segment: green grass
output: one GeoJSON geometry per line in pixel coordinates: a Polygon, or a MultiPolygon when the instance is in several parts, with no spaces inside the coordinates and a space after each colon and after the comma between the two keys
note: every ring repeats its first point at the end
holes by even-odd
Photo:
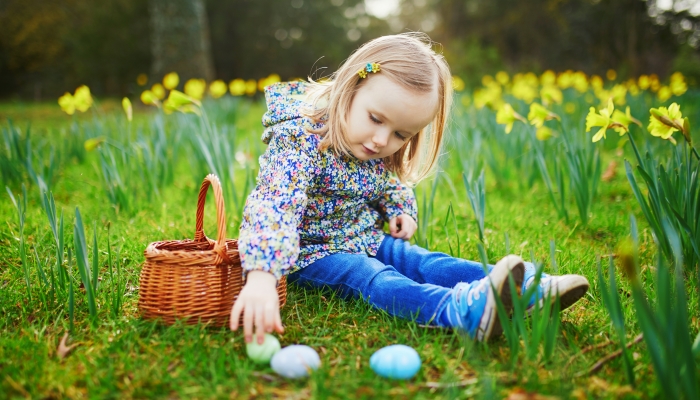
{"type": "MultiPolygon", "coordinates": [[[[573,217],[568,225],[560,219],[541,180],[528,189],[516,181],[496,181],[491,170],[486,169],[484,237],[490,263],[510,252],[545,262],[545,272],[551,272],[550,243],[554,239],[558,272],[586,275],[592,286],[586,297],[561,315],[560,332],[550,361],[521,356],[511,366],[508,342],[503,337],[486,345],[474,343],[455,332],[428,328],[375,311],[361,301],[343,301],[330,292],[306,291],[292,286],[282,316],[287,331],[278,337],[283,345],[302,343],[314,347],[321,355],[322,367],[307,380],[287,381],[247,359],[241,332],[187,325],[163,326],[137,318],[138,278],[148,242],[193,237],[197,194],[201,181],[194,180],[190,163],[181,157],[175,168],[176,179],[156,198],[139,197],[130,211],[117,211],[110,205],[102,185],[98,153],[88,153],[85,161],[67,160],[53,187],[57,214],[64,213],[67,246],[72,248],[74,211],[78,206],[83,219],[90,263],[92,267],[92,236],[97,233],[99,272],[96,321],[91,320],[84,288],[80,287],[75,259],[70,269],[75,279],[75,324],[70,341],[78,345],[62,360],[57,353],[59,341],[70,325],[66,300],[40,302],[40,278],[32,253],[55,261],[56,245],[36,187],[29,186],[24,232],[33,300],[28,302],[24,272],[20,260],[17,211],[4,191],[0,201],[0,214],[5,222],[0,229],[0,392],[11,398],[78,397],[103,398],[115,397],[236,398],[256,397],[323,398],[367,398],[400,397],[432,398],[503,397],[516,390],[562,397],[662,397],[644,341],[630,348],[638,387],[628,387],[622,357],[611,361],[593,376],[576,376],[616,349],[618,339],[597,288],[597,257],[611,255],[619,242],[630,235],[629,214],[634,214],[639,222],[640,257],[644,286],[650,289],[656,248],[650,231],[625,177],[622,158],[612,150],[603,153],[603,170],[612,159],[618,161],[615,178],[600,183],[587,225],[583,228],[573,217]],[[381,379],[369,369],[369,356],[379,348],[397,343],[413,346],[424,362],[417,376],[408,382],[381,379]],[[119,287],[110,284],[109,256],[120,265],[119,287]],[[113,294],[121,286],[125,292],[119,316],[113,316],[113,294]],[[610,341],[616,344],[586,352],[581,350],[610,341]]],[[[425,223],[431,250],[455,252],[458,235],[460,256],[479,261],[479,234],[457,162],[449,162],[444,175],[454,184],[457,197],[445,180],[438,181],[432,213],[425,223]],[[451,204],[453,215],[445,222],[451,204]]],[[[0,105],[0,115],[22,126],[30,122],[46,140],[61,140],[73,118],[57,113],[58,106],[5,105],[0,105]]],[[[244,110],[235,121],[237,129],[236,146],[257,156],[261,151],[259,120],[264,110],[260,103],[236,105],[244,110]]],[[[634,316],[629,284],[617,275],[628,342],[641,331],[634,316]]],[[[688,283],[692,338],[700,330],[698,292],[688,283]]],[[[85,123],[111,118],[120,111],[117,107],[76,118],[85,123]]],[[[210,200],[205,213],[205,233],[215,238],[215,211],[210,200]]],[[[134,128],[148,129],[151,110],[138,112],[134,128]]],[[[220,125],[233,123],[225,110],[213,110],[209,116],[220,125]]],[[[419,201],[430,198],[431,180],[418,187],[419,201]]],[[[236,237],[239,219],[229,213],[229,237],[236,237]]],[[[165,117],[172,124],[175,116],[165,117]]]]}

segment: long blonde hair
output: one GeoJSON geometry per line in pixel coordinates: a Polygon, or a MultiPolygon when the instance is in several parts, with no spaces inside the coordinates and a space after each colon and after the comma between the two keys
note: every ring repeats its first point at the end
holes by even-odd
{"type": "Polygon", "coordinates": [[[320,145],[321,151],[330,148],[340,154],[349,154],[349,146],[345,134],[347,127],[346,119],[356,92],[367,78],[361,79],[356,73],[368,63],[379,63],[381,68],[380,74],[386,75],[407,89],[423,93],[433,91],[436,80],[438,85],[439,103],[437,112],[432,122],[409,140],[395,153],[383,159],[387,169],[396,174],[401,181],[410,184],[415,184],[430,175],[437,165],[452,99],[453,90],[450,69],[443,56],[435,52],[432,48],[433,43],[425,33],[412,32],[379,37],[364,44],[351,55],[331,77],[328,82],[315,82],[309,77],[312,108],[302,110],[304,114],[314,121],[324,123],[322,128],[310,131],[323,137],[320,145]]]}

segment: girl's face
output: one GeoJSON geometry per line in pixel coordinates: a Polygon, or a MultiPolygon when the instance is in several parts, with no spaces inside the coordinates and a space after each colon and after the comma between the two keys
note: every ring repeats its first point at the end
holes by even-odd
{"type": "Polygon", "coordinates": [[[437,111],[438,101],[438,95],[437,90],[423,93],[407,89],[380,73],[368,76],[366,81],[357,91],[352,101],[348,115],[346,138],[350,146],[350,150],[355,157],[361,160],[380,159],[391,155],[398,151],[405,143],[433,120],[437,111]]]}

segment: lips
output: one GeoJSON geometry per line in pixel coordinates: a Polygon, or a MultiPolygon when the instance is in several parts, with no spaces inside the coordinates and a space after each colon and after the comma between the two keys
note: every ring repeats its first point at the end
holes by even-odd
{"type": "Polygon", "coordinates": [[[369,155],[373,155],[379,153],[374,151],[373,151],[365,146],[363,145],[362,144],[363,150],[364,152],[369,155]]]}

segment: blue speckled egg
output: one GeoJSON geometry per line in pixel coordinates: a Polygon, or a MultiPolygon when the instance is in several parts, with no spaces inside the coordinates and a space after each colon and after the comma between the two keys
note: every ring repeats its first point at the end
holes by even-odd
{"type": "Polygon", "coordinates": [[[419,371],[421,364],[421,360],[419,354],[412,348],[405,345],[397,344],[385,347],[380,349],[373,354],[370,359],[370,366],[374,372],[383,377],[395,379],[410,379],[419,371]]]}
{"type": "Polygon", "coordinates": [[[274,355],[271,361],[271,367],[275,372],[284,377],[294,379],[308,376],[311,370],[316,370],[321,364],[320,358],[317,352],[311,347],[304,345],[291,345],[283,348],[274,355]]]}

